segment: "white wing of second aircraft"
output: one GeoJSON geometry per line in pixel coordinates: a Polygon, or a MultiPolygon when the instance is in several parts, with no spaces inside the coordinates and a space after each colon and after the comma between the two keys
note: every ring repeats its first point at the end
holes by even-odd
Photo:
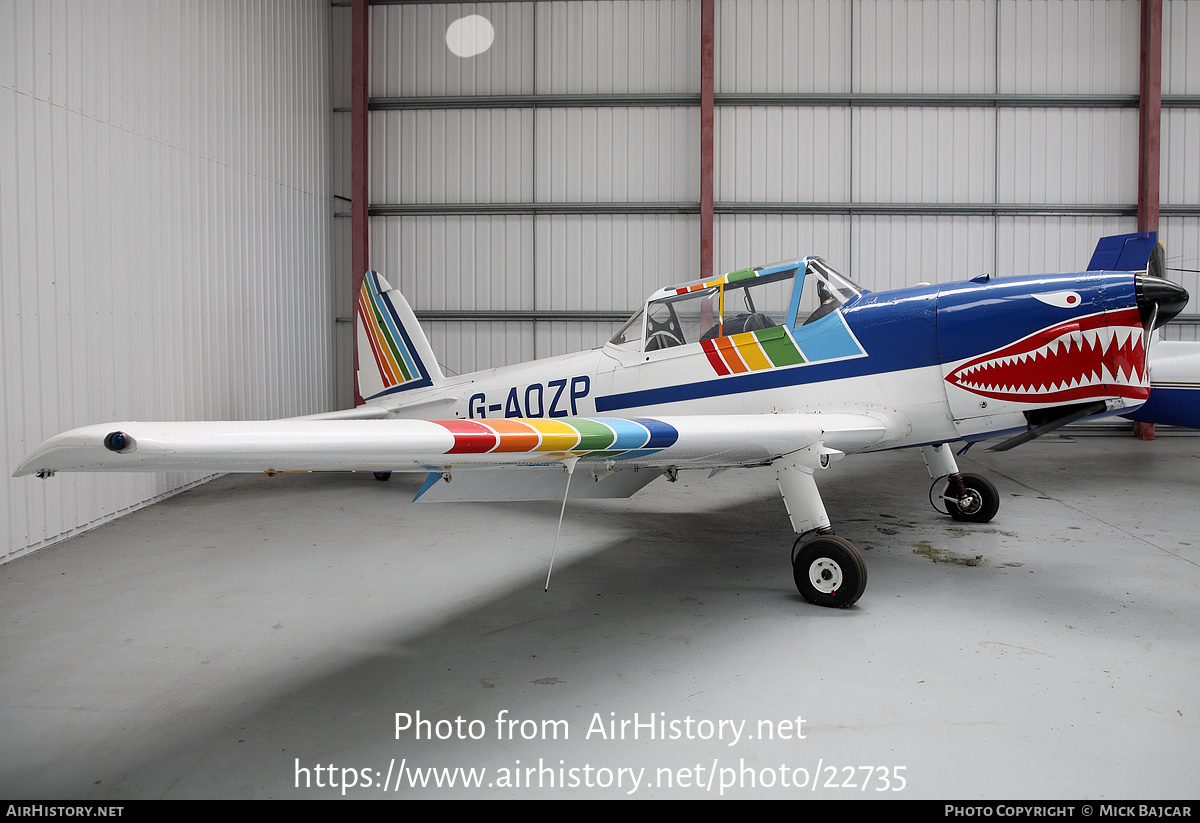
{"type": "MultiPolygon", "coordinates": [[[[626,469],[715,468],[765,465],[780,457],[817,445],[841,452],[861,451],[888,439],[890,421],[882,416],[853,413],[782,414],[721,416],[679,416],[655,418],[460,419],[438,420],[382,419],[301,419],[230,422],[124,422],[89,426],[62,433],[41,444],[17,469],[14,476],[70,471],[145,471],[262,472],[293,471],[458,472],[471,469],[493,469],[473,485],[493,483],[506,476],[517,482],[522,472],[495,473],[495,467],[509,466],[533,470],[523,482],[528,489],[499,492],[506,499],[540,498],[538,475],[553,467],[561,485],[561,465],[575,459],[598,480],[626,469]]],[[[613,482],[610,492],[594,496],[628,496],[657,474],[638,482],[613,482]]],[[[490,496],[478,491],[452,499],[486,499],[490,496]]],[[[357,416],[379,412],[355,411],[357,416]]]]}

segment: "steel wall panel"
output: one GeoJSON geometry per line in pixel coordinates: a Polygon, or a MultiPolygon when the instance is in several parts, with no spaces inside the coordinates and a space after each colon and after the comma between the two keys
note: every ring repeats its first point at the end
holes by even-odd
{"type": "MultiPolygon", "coordinates": [[[[354,372],[355,344],[354,326],[355,302],[351,281],[352,238],[351,221],[347,216],[334,219],[332,226],[330,248],[330,259],[337,262],[331,267],[332,275],[330,279],[331,303],[336,320],[334,340],[333,366],[335,390],[335,408],[349,408],[354,406],[355,376],[354,372]]],[[[340,205],[348,208],[348,202],[340,205]]]]}
{"type": "Polygon", "coordinates": [[[425,110],[375,111],[370,120],[370,198],[373,203],[476,203],[531,202],[533,195],[533,111],[529,109],[425,110]]]}
{"type": "MultiPolygon", "coordinates": [[[[586,310],[632,312],[648,293],[666,284],[692,279],[698,266],[698,229],[694,215],[615,215],[453,216],[431,215],[373,218],[371,258],[377,268],[403,293],[416,311],[586,310]]],[[[572,332],[556,333],[546,338],[530,336],[534,322],[495,321],[433,322],[424,325],[439,329],[437,339],[430,333],[436,354],[457,371],[483,368],[575,350],[555,347],[579,336],[572,332]],[[507,330],[522,337],[516,346],[496,342],[507,330]],[[471,337],[459,345],[448,338],[456,329],[471,337]],[[486,359],[494,351],[497,360],[486,359]]],[[[588,330],[586,348],[611,337],[611,330],[595,342],[588,330]]],[[[597,327],[603,335],[611,324],[601,322],[597,327]]]]}
{"type": "Polygon", "coordinates": [[[1160,167],[1160,201],[1164,204],[1187,205],[1200,205],[1200,108],[1167,108],[1162,111],[1160,139],[1161,154],[1160,167]]]}
{"type": "Polygon", "coordinates": [[[995,257],[994,238],[994,218],[981,216],[923,216],[863,215],[855,218],[852,228],[851,256],[846,272],[867,289],[884,290],[914,286],[922,282],[948,282],[967,279],[992,270],[995,257]]]}
{"type": "Polygon", "coordinates": [[[623,322],[587,321],[446,321],[436,320],[423,323],[439,363],[448,374],[463,374],[489,368],[523,363],[550,353],[561,353],[587,350],[603,345],[621,326],[623,322]]]}
{"type": "MultiPolygon", "coordinates": [[[[336,211],[349,215],[351,207],[351,193],[352,157],[350,151],[332,151],[331,164],[331,185],[333,193],[337,198],[336,211]]],[[[336,146],[344,146],[348,149],[351,144],[352,125],[350,112],[334,112],[331,117],[331,138],[336,146]]],[[[399,165],[400,161],[392,155],[387,156],[389,161],[399,165]]],[[[378,151],[375,146],[368,149],[378,151]]]]}
{"type": "Polygon", "coordinates": [[[851,218],[846,215],[775,214],[771,215],[717,215],[714,238],[715,269],[722,273],[746,267],[812,255],[824,257],[836,268],[844,271],[851,276],[850,233],[851,218]]]}
{"type": "Polygon", "coordinates": [[[859,203],[991,203],[996,199],[996,110],[988,108],[912,107],[901,108],[867,107],[853,110],[852,199],[859,203]]]}
{"type": "Polygon", "coordinates": [[[715,51],[715,91],[719,93],[796,93],[847,92],[851,87],[850,23],[852,4],[833,0],[718,0],[715,51]]]}
{"type": "Polygon", "coordinates": [[[1193,0],[1164,0],[1163,5],[1162,51],[1162,67],[1161,86],[1163,94],[1200,94],[1200,57],[1195,46],[1200,42],[1200,5],[1193,0]]]}
{"type": "Polygon", "coordinates": [[[1192,323],[1183,324],[1175,322],[1163,328],[1162,339],[1194,342],[1200,339],[1200,326],[1192,323]]]}
{"type": "MultiPolygon", "coordinates": [[[[698,270],[698,219],[693,215],[548,215],[537,218],[535,246],[536,254],[536,308],[542,310],[590,310],[627,312],[639,307],[649,293],[665,285],[694,279],[698,270]]],[[[539,349],[539,357],[564,351],[539,349]]]]}
{"type": "Polygon", "coordinates": [[[853,91],[871,93],[987,93],[995,90],[996,14],[995,0],[966,2],[962,0],[941,0],[910,3],[892,2],[888,0],[860,0],[854,4],[853,37],[849,52],[853,55],[853,91]]]}
{"type": "Polygon", "coordinates": [[[375,5],[371,8],[369,53],[370,59],[371,95],[378,97],[521,94],[533,92],[533,21],[536,3],[497,3],[375,5]],[[452,22],[469,15],[484,16],[494,27],[495,41],[486,52],[466,59],[457,57],[447,46],[446,32],[452,22]]]}
{"type": "Polygon", "coordinates": [[[844,202],[850,199],[850,109],[846,107],[723,106],[716,109],[714,119],[714,198],[718,201],[780,202],[844,202]]]}
{"type": "Polygon", "coordinates": [[[534,304],[533,216],[432,215],[377,218],[371,219],[371,263],[395,287],[400,289],[415,310],[508,310],[527,309],[534,304]]]}
{"type": "Polygon", "coordinates": [[[998,136],[998,201],[1004,203],[1061,204],[1131,204],[1137,201],[1138,116],[1135,109],[1077,108],[1016,108],[1000,110],[998,136]]]}
{"type": "MultiPolygon", "coordinates": [[[[9,2],[0,7],[0,323],[3,328],[4,433],[0,454],[9,471],[41,440],[66,428],[102,420],[172,418],[269,417],[323,410],[332,407],[328,169],[329,101],[326,83],[329,11],[325,5],[170,3],[133,2],[100,4],[9,2]]],[[[191,485],[199,475],[174,473],[142,476],[61,476],[49,481],[5,478],[0,514],[9,559],[191,485]]]]}
{"type": "Polygon", "coordinates": [[[556,108],[537,111],[535,170],[537,176],[536,199],[540,202],[592,202],[695,201],[699,200],[699,175],[695,166],[699,155],[699,109],[690,107],[596,108],[556,108]]]}
{"type": "MultiPolygon", "coordinates": [[[[1200,109],[1167,107],[1163,109],[1161,126],[1160,199],[1164,204],[1200,206],[1200,109]]],[[[1166,0],[1163,4],[1162,73],[1162,93],[1176,95],[1200,95],[1200,59],[1196,52],[1196,44],[1200,42],[1200,5],[1190,0],[1166,0]]],[[[1161,218],[1160,235],[1166,246],[1169,276],[1188,289],[1193,298],[1183,312],[1190,314],[1200,314],[1200,237],[1200,216],[1161,218]]],[[[1190,340],[1200,339],[1200,326],[1174,323],[1163,328],[1165,339],[1190,340]]]]}
{"type": "Polygon", "coordinates": [[[1109,235],[1136,231],[1136,217],[1081,216],[1003,216],[997,220],[997,262],[995,274],[1004,276],[1054,272],[1076,272],[1085,270],[1099,238],[1109,235]]]}
{"type": "Polygon", "coordinates": [[[1026,94],[1138,94],[1140,33],[1139,0],[999,0],[999,69],[998,92],[1026,94]]]}
{"type": "MultiPolygon", "coordinates": [[[[1185,314],[1200,315],[1200,219],[1193,217],[1169,217],[1162,220],[1160,227],[1160,238],[1164,241],[1169,278],[1185,287],[1191,296],[1189,303],[1184,310],[1185,314]]],[[[1175,330],[1168,324],[1168,336],[1174,335],[1175,330]]]]}
{"type": "Polygon", "coordinates": [[[603,345],[624,325],[624,321],[616,322],[594,321],[540,321],[533,325],[538,355],[548,351],[573,352],[594,349],[603,345]]]}
{"type": "Polygon", "coordinates": [[[527,362],[536,357],[535,324],[531,321],[427,321],[422,324],[439,363],[449,374],[463,374],[484,369],[527,362]]]}
{"type": "MultiPolygon", "coordinates": [[[[342,114],[348,118],[352,100],[351,92],[352,84],[352,16],[347,9],[343,8],[341,13],[332,10],[329,16],[330,38],[330,69],[328,81],[331,106],[336,110],[341,109],[345,110],[342,114]]],[[[370,91],[380,95],[386,87],[380,84],[380,80],[374,79],[370,91]]],[[[379,15],[380,9],[376,8],[374,13],[379,15]]]]}
{"type": "Polygon", "coordinates": [[[699,92],[699,4],[690,0],[655,0],[651,2],[627,2],[623,0],[586,1],[582,2],[542,2],[537,4],[536,93],[550,94],[699,92]]]}

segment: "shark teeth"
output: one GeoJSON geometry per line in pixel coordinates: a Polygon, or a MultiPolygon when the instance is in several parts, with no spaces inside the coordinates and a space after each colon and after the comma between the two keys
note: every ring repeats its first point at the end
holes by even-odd
{"type": "Polygon", "coordinates": [[[1141,326],[1130,325],[1103,325],[1102,318],[1081,318],[1079,322],[1067,322],[1027,337],[1029,348],[1015,352],[1016,343],[966,364],[947,376],[947,380],[968,390],[1008,399],[1028,398],[1048,401],[1065,392],[1086,397],[1092,387],[1106,387],[1090,393],[1110,394],[1113,386],[1148,388],[1148,382],[1141,326]],[[1092,328],[1079,328],[1091,319],[1092,328]]]}

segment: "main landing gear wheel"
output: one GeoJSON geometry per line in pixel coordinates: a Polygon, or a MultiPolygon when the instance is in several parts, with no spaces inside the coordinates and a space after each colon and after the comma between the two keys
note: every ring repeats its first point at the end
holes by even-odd
{"type": "Polygon", "coordinates": [[[864,560],[855,546],[843,538],[827,535],[810,539],[801,545],[802,538],[798,539],[793,550],[793,570],[795,583],[800,593],[808,602],[818,605],[837,608],[849,607],[859,600],[865,589],[867,580],[867,572],[864,560]]]}
{"type": "Polygon", "coordinates": [[[382,482],[390,480],[392,473],[391,471],[377,471],[372,473],[376,480],[382,482]]]}
{"type": "Polygon", "coordinates": [[[949,489],[947,489],[945,503],[948,513],[953,519],[968,522],[983,523],[991,521],[998,511],[1000,502],[997,489],[987,478],[972,474],[963,474],[962,478],[966,491],[965,498],[956,502],[950,495],[949,489]]]}

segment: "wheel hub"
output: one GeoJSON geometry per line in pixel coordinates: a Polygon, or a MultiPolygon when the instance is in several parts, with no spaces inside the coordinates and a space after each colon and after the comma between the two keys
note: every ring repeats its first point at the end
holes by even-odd
{"type": "Polygon", "coordinates": [[[821,558],[814,561],[809,567],[809,581],[816,590],[824,594],[832,594],[842,587],[843,576],[841,568],[838,563],[829,558],[821,558]]]}
{"type": "Polygon", "coordinates": [[[983,505],[983,499],[980,493],[972,489],[968,489],[966,493],[956,501],[961,512],[965,514],[974,514],[980,511],[983,505]]]}

